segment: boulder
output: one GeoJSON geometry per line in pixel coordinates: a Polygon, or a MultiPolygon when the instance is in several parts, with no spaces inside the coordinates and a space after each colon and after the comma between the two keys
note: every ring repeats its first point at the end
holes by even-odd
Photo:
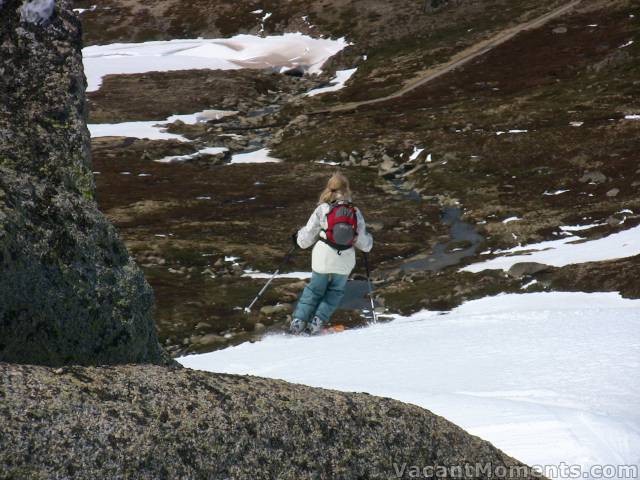
{"type": "Polygon", "coordinates": [[[85,122],[85,81],[82,68],[80,25],[67,0],[51,3],[51,9],[36,9],[24,16],[23,1],[5,0],[0,7],[0,188],[0,361],[56,365],[64,364],[167,363],[169,359],[158,343],[152,314],[153,293],[113,227],[96,207],[91,167],[89,134],[85,122]]]}
{"type": "Polygon", "coordinates": [[[548,265],[535,262],[520,262],[515,264],[508,270],[508,274],[512,277],[517,278],[521,278],[529,275],[533,275],[537,273],[551,269],[552,267],[548,265]]]}
{"type": "MultiPolygon", "coordinates": [[[[0,470],[6,478],[73,478],[77,480],[103,478],[176,479],[181,478],[236,479],[370,479],[410,478],[408,467],[483,465],[520,468],[524,466],[489,443],[466,432],[443,418],[419,407],[361,393],[344,393],[248,376],[225,375],[155,366],[77,367],[61,368],[0,364],[0,415],[2,422],[0,433],[0,470]],[[401,468],[405,463],[408,469],[399,477],[394,467],[401,468]]],[[[482,471],[471,469],[468,479],[488,478],[482,471]]],[[[521,475],[520,480],[534,479],[534,475],[521,475]]]]}
{"type": "Polygon", "coordinates": [[[583,176],[578,180],[582,183],[592,183],[597,184],[606,183],[607,179],[606,175],[599,171],[591,171],[589,172],[585,172],[583,176]]]}
{"type": "Polygon", "coordinates": [[[286,313],[291,313],[293,310],[292,304],[285,303],[284,304],[280,304],[272,306],[265,306],[260,309],[260,312],[264,315],[268,316],[286,313]]]}

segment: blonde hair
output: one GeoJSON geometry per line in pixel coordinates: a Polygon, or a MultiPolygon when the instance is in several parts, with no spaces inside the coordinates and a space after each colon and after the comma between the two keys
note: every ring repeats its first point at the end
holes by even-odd
{"type": "Polygon", "coordinates": [[[352,196],[347,177],[338,171],[332,175],[332,176],[328,181],[326,186],[319,198],[319,204],[326,203],[332,203],[339,200],[351,201],[352,196]]]}

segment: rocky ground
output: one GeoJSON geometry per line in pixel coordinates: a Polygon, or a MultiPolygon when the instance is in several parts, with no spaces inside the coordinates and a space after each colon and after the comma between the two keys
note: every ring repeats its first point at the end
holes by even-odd
{"type": "MultiPolygon", "coordinates": [[[[335,162],[352,180],[357,199],[377,239],[373,256],[378,302],[391,310],[409,313],[425,307],[445,310],[466,300],[504,291],[519,291],[535,277],[540,281],[529,289],[621,290],[626,295],[638,295],[632,281],[637,258],[510,275],[501,272],[459,273],[454,266],[477,260],[479,253],[558,237],[559,226],[602,222],[606,225],[586,232],[592,239],[638,224],[640,159],[637,154],[640,122],[623,118],[639,111],[638,42],[624,46],[638,34],[638,14],[629,1],[584,0],[578,9],[538,29],[526,32],[463,67],[394,101],[336,114],[315,114],[333,105],[380,96],[400,87],[403,82],[500,29],[534,18],[564,2],[426,2],[426,12],[422,2],[363,2],[323,5],[307,2],[165,2],[149,7],[133,2],[111,0],[81,15],[88,44],[250,33],[296,31],[346,36],[354,44],[332,59],[324,78],[301,78],[248,70],[229,72],[194,71],[108,77],[100,90],[89,95],[91,122],[165,119],[170,114],[215,109],[238,111],[236,115],[196,126],[173,124],[169,130],[187,136],[192,143],[115,138],[92,141],[99,206],[118,227],[155,291],[158,303],[156,316],[161,340],[174,355],[212,349],[252,339],[271,329],[282,329],[303,282],[279,279],[262,303],[265,311],[247,317],[241,311],[265,281],[243,277],[243,270],[273,271],[288,248],[290,232],[307,219],[324,180],[337,167],[316,162],[335,162]],[[302,99],[300,95],[330,78],[331,69],[357,66],[359,70],[347,87],[338,93],[302,99]],[[480,235],[481,242],[455,241],[441,217],[451,206],[461,209],[462,219],[480,235]],[[226,165],[231,154],[267,146],[284,164],[226,165]],[[448,267],[436,269],[405,268],[427,258],[443,244],[452,255],[461,248],[470,252],[448,267]],[[162,164],[152,161],[171,155],[190,154],[211,143],[229,148],[228,152],[179,164],[162,164]],[[253,9],[274,13],[262,25],[253,9]],[[413,161],[408,160],[416,147],[426,149],[413,161]]],[[[353,326],[365,321],[357,311],[343,310],[336,319],[353,326]]],[[[307,253],[296,256],[289,270],[309,271],[307,253]]],[[[90,7],[89,2],[76,2],[77,7],[90,7]]]]}
{"type": "MultiPolygon", "coordinates": [[[[0,434],[0,464],[3,478],[60,479],[120,478],[245,478],[294,479],[413,478],[411,468],[489,465],[503,479],[502,469],[525,467],[491,445],[426,410],[389,399],[310,388],[279,381],[150,366],[129,366],[93,368],[72,367],[54,368],[0,364],[0,413],[4,421],[0,434]],[[394,464],[400,469],[406,464],[405,474],[398,474],[394,464]]],[[[482,474],[474,473],[468,478],[488,478],[482,474]]],[[[531,473],[517,478],[535,478],[531,473]]]]}

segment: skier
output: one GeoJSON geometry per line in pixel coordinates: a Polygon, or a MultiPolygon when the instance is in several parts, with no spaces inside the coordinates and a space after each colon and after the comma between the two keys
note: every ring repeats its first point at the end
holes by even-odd
{"type": "Polygon", "coordinates": [[[352,198],[348,180],[342,173],[337,172],[329,180],[319,199],[319,203],[306,225],[292,235],[293,243],[304,249],[314,245],[312,253],[312,277],[302,293],[294,312],[290,328],[291,333],[298,334],[307,331],[312,334],[317,334],[331,317],[339,305],[343,297],[349,275],[355,266],[356,258],[354,247],[364,252],[369,252],[373,244],[373,238],[366,230],[365,221],[360,211],[352,205],[352,198]]]}

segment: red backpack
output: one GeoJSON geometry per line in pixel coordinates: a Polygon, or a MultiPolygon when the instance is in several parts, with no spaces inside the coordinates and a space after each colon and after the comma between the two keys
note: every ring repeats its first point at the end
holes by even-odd
{"type": "Polygon", "coordinates": [[[331,209],[327,215],[327,229],[323,230],[327,238],[322,240],[336,250],[341,251],[346,250],[352,247],[357,236],[357,219],[356,208],[350,203],[336,203],[331,205],[331,209]]]}

